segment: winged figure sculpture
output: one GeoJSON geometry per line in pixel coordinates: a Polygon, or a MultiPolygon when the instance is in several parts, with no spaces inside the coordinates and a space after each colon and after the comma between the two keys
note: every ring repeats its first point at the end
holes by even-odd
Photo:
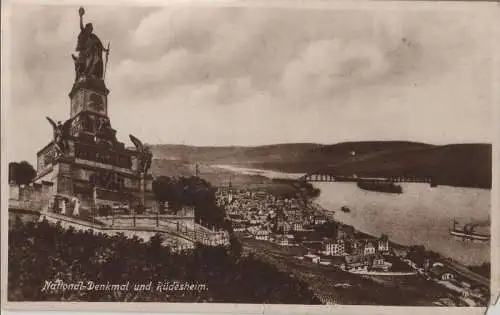
{"type": "Polygon", "coordinates": [[[68,119],[68,120],[64,122],[64,124],[59,121],[57,123],[49,117],[46,117],[53,129],[53,139],[56,146],[60,152],[61,153],[63,152],[68,148],[66,140],[70,133],[70,129],[73,119],[68,119]]]}
{"type": "Polygon", "coordinates": [[[132,142],[135,146],[138,152],[140,153],[139,158],[139,170],[144,173],[148,173],[147,172],[151,166],[152,158],[152,154],[148,147],[144,145],[141,141],[132,135],[129,135],[129,137],[132,142]]]}
{"type": "Polygon", "coordinates": [[[142,152],[144,151],[144,147],[141,141],[132,135],[129,135],[129,137],[130,139],[137,149],[137,151],[142,152]]]}

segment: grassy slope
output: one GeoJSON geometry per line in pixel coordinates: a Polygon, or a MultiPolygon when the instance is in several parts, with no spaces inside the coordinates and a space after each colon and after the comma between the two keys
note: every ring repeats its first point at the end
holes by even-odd
{"type": "MultiPolygon", "coordinates": [[[[185,161],[186,165],[194,163],[215,164],[237,164],[243,166],[277,170],[289,172],[302,172],[327,171],[337,174],[349,175],[354,173],[360,176],[397,176],[401,175],[425,177],[433,177],[441,184],[470,187],[491,188],[491,144],[454,144],[443,146],[435,146],[421,143],[407,142],[347,142],[331,145],[307,144],[283,144],[254,147],[193,147],[177,145],[157,145],[152,148],[156,159],[153,165],[153,172],[158,173],[157,165],[161,164],[161,174],[169,174],[168,168],[183,169],[182,162],[161,159],[174,159],[185,161]],[[356,151],[356,157],[351,156],[352,151],[356,151]]],[[[185,168],[181,173],[194,173],[194,167],[190,166],[185,168]]]]}

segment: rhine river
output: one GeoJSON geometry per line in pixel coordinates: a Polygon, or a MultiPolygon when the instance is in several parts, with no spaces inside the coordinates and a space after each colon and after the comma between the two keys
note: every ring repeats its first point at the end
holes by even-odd
{"type": "MultiPolygon", "coordinates": [[[[334,211],[336,220],[352,226],[358,230],[373,235],[378,236],[385,232],[391,241],[404,245],[423,245],[427,248],[464,264],[478,264],[490,261],[490,243],[473,241],[466,241],[450,236],[449,233],[454,217],[460,224],[469,223],[479,224],[476,228],[477,232],[490,234],[490,204],[491,190],[482,189],[441,186],[431,188],[429,184],[417,183],[401,183],[403,194],[395,194],[366,191],[358,188],[356,183],[342,182],[320,182],[312,184],[321,190],[321,195],[315,200],[319,205],[328,210],[334,211]],[[342,206],[347,206],[351,211],[347,213],[340,210],[342,206]]],[[[217,166],[229,170],[241,173],[265,176],[271,178],[298,178],[303,174],[290,174],[273,171],[257,170],[227,166],[217,166]]]]}

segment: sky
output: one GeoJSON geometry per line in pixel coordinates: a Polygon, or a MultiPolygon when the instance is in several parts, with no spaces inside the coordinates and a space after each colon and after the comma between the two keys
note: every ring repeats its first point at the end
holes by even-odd
{"type": "MultiPolygon", "coordinates": [[[[132,134],[149,144],[168,143],[204,146],[253,145],[294,142],[334,143],[346,141],[387,140],[405,140],[441,144],[467,142],[492,142],[492,70],[493,46],[490,16],[483,10],[330,10],[251,7],[121,7],[86,6],[85,22],[93,22],[95,32],[106,46],[109,41],[111,50],[105,81],[110,91],[108,112],[119,139],[129,145],[128,135],[132,134]]],[[[71,57],[79,31],[78,6],[42,6],[17,4],[12,7],[10,26],[10,96],[7,113],[8,159],[35,161],[36,152],[51,140],[52,131],[45,115],[59,121],[69,118],[70,104],[68,94],[74,81],[74,67],[71,57]]]]}

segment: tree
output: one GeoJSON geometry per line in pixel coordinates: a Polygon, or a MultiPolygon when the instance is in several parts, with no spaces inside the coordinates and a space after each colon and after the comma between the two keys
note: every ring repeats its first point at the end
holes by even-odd
{"type": "Polygon", "coordinates": [[[413,245],[409,247],[409,249],[408,253],[406,257],[414,262],[419,266],[423,266],[425,260],[428,256],[428,253],[423,245],[413,245]]]}
{"type": "Polygon", "coordinates": [[[135,210],[134,214],[140,215],[144,213],[145,211],[145,207],[142,203],[138,203],[136,207],[134,208],[135,210]]]}
{"type": "Polygon", "coordinates": [[[146,243],[137,238],[129,239],[122,234],[116,235],[98,234],[73,230],[65,231],[45,222],[31,222],[20,224],[9,231],[8,262],[8,298],[12,301],[96,301],[109,302],[113,301],[162,302],[197,302],[272,303],[315,304],[319,302],[304,282],[253,256],[237,255],[239,245],[235,239],[232,252],[224,248],[199,245],[193,250],[182,254],[172,253],[169,249],[162,246],[163,240],[159,234],[154,236],[146,243]],[[153,290],[145,292],[121,292],[117,294],[102,294],[102,292],[82,290],[74,292],[54,291],[41,291],[38,285],[48,279],[57,279],[70,283],[75,283],[84,279],[98,279],[102,283],[128,281],[136,283],[154,279],[175,279],[181,281],[204,283],[211,290],[201,291],[171,291],[167,294],[153,290]],[[41,263],[47,268],[38,268],[41,263]]]}
{"type": "Polygon", "coordinates": [[[162,176],[156,179],[153,183],[153,191],[159,204],[168,202],[170,210],[175,213],[183,207],[194,207],[195,211],[195,218],[196,222],[201,223],[211,228],[212,227],[222,228],[226,226],[225,221],[225,211],[216,204],[215,189],[206,181],[197,177],[185,177],[173,178],[162,176]]]}
{"type": "Polygon", "coordinates": [[[108,205],[103,205],[98,208],[98,215],[101,216],[109,216],[111,214],[112,210],[110,206],[108,205]]]}
{"type": "Polygon", "coordinates": [[[26,161],[22,161],[19,163],[15,162],[9,163],[9,182],[12,182],[17,185],[25,185],[30,183],[34,179],[36,175],[36,171],[30,163],[26,161]]]}
{"type": "Polygon", "coordinates": [[[231,253],[233,258],[235,259],[239,259],[240,258],[243,251],[243,247],[241,243],[238,238],[233,235],[231,235],[230,240],[230,253],[231,253]]]}

